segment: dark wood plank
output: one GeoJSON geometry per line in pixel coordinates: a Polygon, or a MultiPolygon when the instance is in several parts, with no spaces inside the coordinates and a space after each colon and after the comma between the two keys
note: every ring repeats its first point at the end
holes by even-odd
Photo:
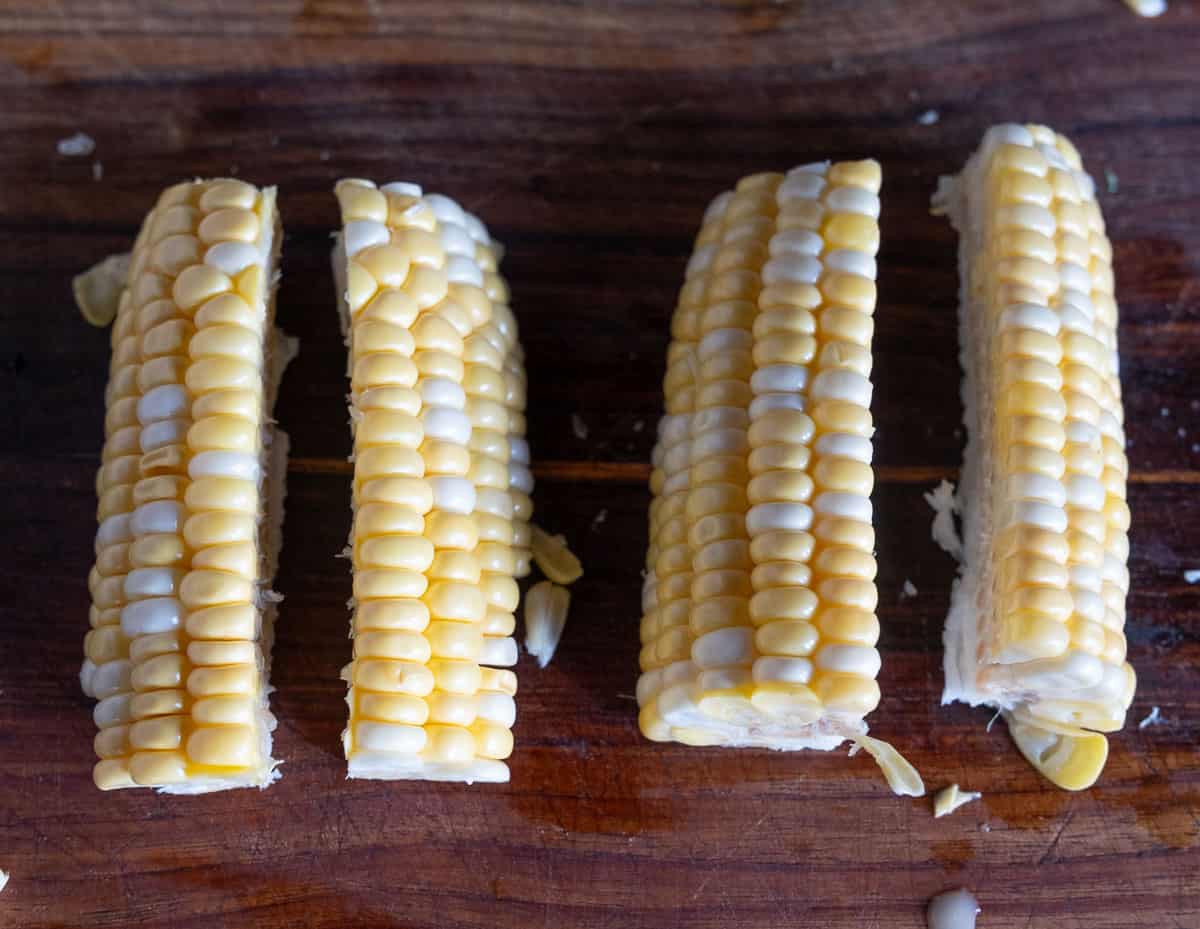
{"type": "Polygon", "coordinates": [[[198,927],[641,927],[918,926],[927,897],[948,886],[974,886],[988,927],[1200,926],[1200,767],[1200,589],[1183,578],[1200,564],[1200,378],[1199,114],[1200,12],[1182,0],[1159,22],[1136,21],[1116,0],[707,2],[289,2],[219,5],[203,0],[165,4],[0,3],[0,130],[0,478],[7,492],[0,513],[0,866],[14,875],[0,902],[0,925],[198,927]],[[646,463],[658,414],[667,321],[704,203],[743,173],[819,158],[873,154],[884,162],[885,184],[875,398],[884,699],[872,727],[906,751],[934,787],[956,780],[986,799],[936,823],[926,801],[893,799],[866,758],[687,749],[644,742],[635,727],[638,581],[645,540],[646,463]],[[279,319],[304,342],[278,407],[294,446],[274,684],[284,778],[268,791],[176,799],[91,789],[91,710],[75,684],[85,615],[108,334],[81,325],[70,302],[69,275],[127,243],[158,190],[180,177],[229,173],[280,185],[287,234],[279,319]],[[416,179],[477,209],[502,241],[528,359],[539,521],[569,536],[586,566],[560,653],[544,672],[523,658],[512,784],[498,788],[345,782],[339,753],[349,582],[340,551],[348,525],[344,365],[327,266],[333,180],[342,175],[416,179]],[[1061,794],[1036,777],[985,711],[940,706],[940,631],[954,566],[930,541],[923,491],[956,472],[960,451],[953,231],[926,208],[938,175],[956,170],[990,123],[1017,118],[1047,121],[1074,136],[1098,181],[1115,249],[1134,514],[1129,641],[1141,688],[1100,785],[1083,795],[1061,794]],[[54,143],[80,129],[99,142],[93,158],[60,158],[54,143]],[[1138,730],[1153,705],[1169,722],[1138,730]]]}

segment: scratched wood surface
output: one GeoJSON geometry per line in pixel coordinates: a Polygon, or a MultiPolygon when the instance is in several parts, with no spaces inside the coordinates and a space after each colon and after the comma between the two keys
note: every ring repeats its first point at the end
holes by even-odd
{"type": "Polygon", "coordinates": [[[1200,8],[1181,0],[1160,21],[1138,21],[1115,0],[814,0],[810,2],[336,2],[24,2],[0,3],[0,547],[0,864],[13,878],[0,899],[0,927],[562,927],[920,927],[929,896],[961,884],[978,892],[986,929],[1200,927],[1200,591],[1183,574],[1200,566],[1200,174],[1200,8]],[[935,823],[928,800],[894,799],[867,758],[648,745],[635,729],[638,592],[648,496],[644,486],[671,308],[703,204],[741,174],[826,157],[881,158],[885,179],[875,398],[884,699],[872,727],[907,752],[933,788],[956,780],[985,799],[935,823]],[[274,680],[282,780],[269,790],[184,799],[93,790],[90,706],[75,681],[86,613],[107,336],[81,324],[69,298],[69,275],[127,244],[158,189],[183,177],[232,174],[280,186],[286,229],[280,320],[303,343],[277,412],[293,443],[274,680]],[[342,175],[418,180],[478,210],[508,247],[506,265],[528,352],[539,522],[568,535],[587,566],[558,657],[544,672],[524,658],[511,785],[465,787],[345,781],[339,752],[349,579],[338,552],[349,526],[343,362],[326,262],[334,180],[342,175]],[[953,233],[925,209],[938,174],[955,171],[990,123],[1013,119],[1045,121],[1074,137],[1099,185],[1115,248],[1134,516],[1129,643],[1142,685],[1100,785],[1075,796],[1041,782],[984,710],[939,706],[939,634],[954,567],[929,539],[924,491],[955,472],[959,455],[953,233]],[[92,156],[61,157],[55,143],[81,129],[97,140],[92,156]],[[1153,705],[1166,722],[1138,729],[1153,705]]]}

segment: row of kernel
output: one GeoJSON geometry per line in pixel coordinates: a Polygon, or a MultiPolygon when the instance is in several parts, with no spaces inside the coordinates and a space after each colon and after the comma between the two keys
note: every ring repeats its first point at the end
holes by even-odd
{"type": "MultiPolygon", "coordinates": [[[[430,698],[432,723],[458,726],[462,731],[454,747],[448,738],[442,738],[442,753],[428,753],[438,762],[463,763],[475,758],[500,760],[509,756],[512,746],[510,727],[516,711],[510,694],[497,689],[505,676],[483,665],[515,665],[516,647],[511,635],[518,592],[510,570],[484,570],[507,567],[512,555],[500,551],[500,561],[484,562],[494,554],[493,544],[513,544],[504,536],[516,507],[508,467],[479,470],[485,458],[475,451],[475,426],[506,436],[513,418],[501,397],[480,396],[467,391],[464,410],[471,426],[467,444],[470,455],[468,478],[477,491],[472,514],[478,528],[478,543],[473,556],[480,572],[475,576],[485,604],[481,616],[470,625],[471,648],[455,650],[454,654],[479,665],[479,677],[472,694],[435,692],[430,698]]],[[[450,236],[463,245],[459,253],[449,252],[450,297],[436,309],[444,314],[452,314],[456,305],[473,310],[468,338],[493,335],[492,350],[512,349],[494,336],[515,340],[515,322],[504,304],[508,293],[496,271],[496,262],[485,227],[451,200],[434,195],[426,199],[433,204],[443,235],[457,227],[469,230],[470,249],[458,234],[450,236]]],[[[464,385],[473,386],[478,366],[469,360],[474,354],[464,341],[464,385]]],[[[501,378],[506,394],[511,392],[511,384],[501,378]]],[[[531,506],[526,494],[526,517],[531,506]]]]}
{"type": "Polygon", "coordinates": [[[775,192],[777,215],[767,247],[769,258],[763,268],[752,333],[754,370],[750,383],[751,390],[746,523],[750,545],[752,595],[748,604],[748,619],[757,656],[752,668],[755,706],[775,716],[784,713],[795,723],[810,721],[819,715],[818,701],[809,686],[812,677],[811,652],[817,643],[809,622],[816,605],[810,570],[813,484],[810,473],[813,427],[805,395],[817,346],[815,311],[821,302],[816,286],[821,274],[820,197],[826,186],[827,164],[815,163],[790,170],[775,192]]]}
{"type": "Polygon", "coordinates": [[[873,428],[870,412],[872,319],[876,300],[875,280],[881,171],[877,162],[864,161],[834,164],[829,171],[827,189],[823,192],[821,308],[816,315],[819,349],[807,395],[815,428],[812,471],[814,481],[813,582],[821,606],[815,624],[821,634],[814,658],[813,688],[826,710],[861,716],[873,709],[879,701],[877,635],[874,541],[870,495],[873,485],[870,444],[873,428]]]}
{"type": "Polygon", "coordinates": [[[203,263],[185,269],[176,280],[172,295],[183,312],[191,314],[194,331],[188,346],[187,387],[191,394],[193,424],[187,433],[189,482],[184,499],[188,516],[182,532],[192,562],[179,594],[187,614],[185,633],[190,726],[184,746],[188,764],[196,771],[240,771],[260,764],[260,667],[264,661],[259,644],[259,521],[261,517],[261,461],[264,414],[265,343],[270,321],[263,309],[268,299],[267,245],[274,220],[274,198],[238,181],[212,184],[201,198],[198,237],[206,251],[203,263]]]}
{"type": "MultiPolygon", "coordinates": [[[[477,289],[483,324],[465,341],[465,386],[468,399],[468,411],[471,421],[471,477],[480,491],[532,491],[528,451],[523,438],[510,434],[513,411],[524,408],[523,386],[507,368],[516,341],[515,322],[508,313],[500,314],[487,291],[477,289]]],[[[473,726],[479,755],[497,760],[509,756],[512,746],[511,728],[515,720],[515,676],[482,667],[479,690],[474,699],[471,718],[462,721],[473,726]]],[[[487,497],[476,503],[475,519],[479,528],[478,558],[490,590],[511,580],[518,569],[512,509],[499,513],[487,511],[487,497]]],[[[500,665],[515,664],[515,612],[489,603],[482,624],[481,663],[500,665]]],[[[470,240],[470,253],[483,273],[496,272],[496,261],[482,223],[477,223],[478,238],[470,240]]],[[[481,272],[478,288],[486,283],[481,272]]]]}
{"type": "MultiPolygon", "coordinates": [[[[150,715],[166,715],[183,709],[184,699],[177,697],[165,705],[154,691],[155,658],[164,651],[181,651],[177,634],[184,612],[178,593],[189,562],[180,532],[184,517],[182,498],[186,483],[186,431],[190,424],[190,398],[184,385],[188,324],[171,296],[175,276],[197,257],[194,184],[180,184],[163,192],[150,219],[144,248],[134,253],[130,271],[139,375],[135,404],[141,455],[138,465],[135,508],[129,521],[133,541],[120,624],[130,643],[130,694],[120,709],[119,725],[96,738],[100,758],[93,775],[100,788],[166,783],[183,778],[183,772],[164,772],[157,763],[159,756],[145,748],[156,740],[150,715]]],[[[103,700],[97,707],[97,723],[106,728],[108,708],[103,700]]]]}
{"type": "Polygon", "coordinates": [[[994,355],[999,402],[996,419],[995,448],[1006,450],[995,463],[1006,497],[1005,507],[997,516],[999,613],[992,660],[1011,665],[1063,655],[1068,647],[1066,621],[1072,607],[1068,584],[1064,474],[1064,458],[1066,402],[1062,397],[1060,315],[1053,305],[1061,289],[1056,239],[1057,225],[1052,208],[1054,185],[1047,160],[1015,126],[997,152],[988,179],[988,199],[994,208],[992,287],[997,339],[994,355]]]}
{"type": "MultiPolygon", "coordinates": [[[[1115,360],[1115,303],[1112,299],[1111,255],[1090,179],[1081,173],[1078,156],[1068,142],[1043,127],[1027,127],[1028,137],[1013,140],[1036,150],[1045,160],[1044,177],[1053,193],[1037,189],[1038,207],[1048,211],[1054,221],[1038,216],[1055,236],[1053,254],[1061,284],[1053,302],[1059,324],[1056,334],[1061,350],[1062,393],[1065,410],[1062,455],[1063,510],[1066,527],[1066,572],[1070,603],[1059,607],[1065,615],[1065,628],[1051,630],[1045,653],[1070,652],[1049,668],[1051,677],[1040,680],[1046,665],[1030,667],[1021,682],[1070,697],[1077,709],[1063,722],[1079,722],[1106,730],[1120,724],[1112,718],[1113,696],[1132,688],[1132,674],[1123,666],[1124,640],[1103,596],[1105,547],[1111,523],[1122,533],[1129,517],[1123,501],[1123,473],[1106,470],[1105,439],[1119,449],[1123,442],[1118,421],[1109,410],[1121,410],[1115,360]],[[1078,708],[1088,699],[1104,706],[1098,714],[1078,708]],[[1120,487],[1121,500],[1110,506],[1107,487],[1120,487]]],[[[1050,703],[1042,702],[1040,712],[1055,713],[1050,703]]],[[[1109,599],[1124,601],[1111,590],[1109,599]]]]}
{"type": "MultiPolygon", "coordinates": [[[[528,445],[525,437],[527,384],[517,322],[508,305],[509,295],[507,284],[498,271],[499,246],[491,240],[481,222],[471,217],[479,232],[475,255],[483,274],[483,287],[492,307],[492,318],[480,333],[500,356],[502,396],[472,405],[472,416],[507,440],[508,453],[507,470],[511,537],[506,541],[499,533],[502,523],[497,521],[497,535],[487,542],[506,542],[511,556],[493,565],[486,581],[489,605],[483,629],[485,646],[481,663],[504,668],[515,664],[518,656],[515,638],[515,610],[520,595],[514,578],[527,576],[530,570],[532,499],[533,482],[528,445]],[[488,413],[495,409],[494,420],[488,413]]],[[[498,741],[488,757],[505,757],[496,753],[502,744],[498,741]]],[[[499,480],[501,462],[497,460],[496,476],[499,480]]],[[[487,515],[495,519],[499,510],[495,511],[487,515]]]]}
{"type": "Polygon", "coordinates": [[[362,750],[418,754],[428,743],[429,698],[435,685],[429,630],[433,622],[429,573],[437,557],[473,551],[477,540],[469,514],[474,505],[474,490],[463,476],[470,466],[465,447],[470,427],[457,399],[461,393],[461,336],[450,320],[423,312],[444,298],[449,286],[445,250],[436,234],[437,218],[418,192],[342,182],[337,190],[343,211],[351,314],[352,396],[361,415],[355,431],[354,653],[348,754],[362,750]],[[433,512],[436,489],[467,513],[433,512]],[[394,404],[401,390],[408,409],[375,410],[375,391],[385,392],[378,399],[394,404]],[[354,210],[364,202],[378,206],[379,216],[356,217],[354,210]],[[450,477],[435,484],[439,474],[450,477]]]}
{"type": "MultiPolygon", "coordinates": [[[[643,624],[642,670],[659,669],[688,659],[691,641],[688,625],[691,608],[692,564],[688,541],[689,522],[685,510],[691,481],[691,426],[697,399],[698,367],[696,356],[700,315],[703,310],[705,289],[712,273],[712,261],[729,197],[721,196],[708,208],[672,321],[672,340],[668,350],[664,389],[666,413],[659,426],[660,436],[662,483],[660,494],[651,509],[655,610],[643,624]]],[[[652,675],[648,681],[661,683],[661,675],[652,675]]]]}
{"type": "Polygon", "coordinates": [[[482,234],[476,245],[476,256],[483,274],[485,291],[492,304],[492,321],[483,334],[502,355],[503,404],[508,413],[507,436],[509,440],[508,485],[512,503],[512,541],[514,560],[513,577],[522,578],[529,574],[531,563],[531,531],[533,478],[530,469],[529,449],[525,437],[527,427],[525,413],[527,394],[527,381],[516,319],[508,305],[510,296],[507,284],[498,269],[499,246],[490,240],[482,223],[472,217],[482,234]]]}
{"type": "MultiPolygon", "coordinates": [[[[223,602],[230,588],[224,572],[195,557],[206,531],[203,522],[192,525],[186,498],[194,472],[203,471],[207,460],[192,447],[193,439],[214,433],[208,421],[225,407],[223,389],[234,381],[252,384],[253,417],[257,420],[262,363],[230,366],[221,361],[195,363],[204,352],[202,340],[196,346],[197,326],[208,322],[207,298],[235,290],[228,272],[243,270],[241,260],[261,261],[258,248],[227,244],[221,223],[233,212],[255,206],[258,191],[240,182],[217,182],[207,185],[182,185],[167,192],[167,204],[154,225],[165,233],[152,255],[147,273],[156,275],[163,292],[143,310],[142,370],[145,390],[139,403],[143,447],[142,478],[135,492],[142,501],[135,515],[135,531],[144,536],[139,568],[144,574],[138,602],[125,610],[123,621],[137,637],[131,649],[135,663],[132,682],[138,693],[131,705],[130,772],[137,783],[159,785],[185,780],[193,764],[244,767],[251,762],[256,739],[234,739],[231,744],[196,730],[190,711],[193,700],[226,693],[214,683],[228,675],[193,668],[194,659],[225,662],[228,656],[190,648],[183,627],[184,616],[206,601],[223,602]]],[[[250,576],[231,585],[247,600],[253,601],[256,556],[242,570],[250,576]]],[[[262,268],[242,282],[252,301],[261,301],[262,268]]],[[[248,659],[248,678],[243,686],[252,694],[258,687],[253,655],[248,659]]],[[[252,442],[258,443],[258,425],[251,429],[252,442]]],[[[252,467],[257,478],[257,452],[252,467]]],[[[251,213],[255,233],[258,219],[251,213]]]]}
{"type": "Polygon", "coordinates": [[[1092,347],[1087,212],[1080,206],[1081,184],[1058,150],[1021,127],[1005,127],[989,178],[989,198],[995,205],[993,305],[997,313],[1000,407],[997,418],[999,448],[1008,449],[1006,460],[998,465],[1008,498],[997,539],[1001,612],[993,658],[1007,666],[1006,675],[1029,690],[1085,688],[1103,676],[1103,663],[1077,646],[1091,637],[1086,615],[1076,615],[1078,605],[1090,612],[1090,601],[1082,589],[1072,590],[1072,575],[1078,575],[1079,537],[1071,528],[1069,498],[1079,503],[1089,495],[1086,475],[1076,480],[1069,471],[1090,454],[1087,447],[1098,409],[1093,398],[1065,383],[1064,371],[1080,382],[1079,353],[1094,354],[1092,347]]]}
{"type": "MultiPolygon", "coordinates": [[[[760,328],[765,343],[776,326],[792,333],[798,359],[805,359],[803,381],[798,387],[806,412],[787,413],[803,459],[803,485],[789,488],[791,499],[769,499],[770,504],[804,504],[803,522],[769,530],[754,551],[762,583],[756,599],[763,622],[757,634],[778,675],[758,696],[759,703],[813,711],[813,702],[837,711],[861,715],[873,707],[878,695],[873,680],[879,662],[874,647],[874,594],[870,502],[870,344],[874,298],[874,252],[877,247],[878,167],[871,162],[809,166],[789,176],[775,247],[781,261],[787,256],[788,276],[772,268],[767,283],[790,288],[764,295],[760,328]]],[[[776,496],[781,479],[765,455],[750,464],[756,481],[776,496]]]]}
{"type": "MultiPolygon", "coordinates": [[[[125,582],[130,570],[130,555],[134,542],[131,524],[134,507],[133,490],[139,476],[141,427],[137,418],[138,381],[140,370],[140,341],[138,337],[132,287],[127,285],[120,295],[117,315],[111,337],[112,354],[106,392],[105,443],[96,482],[99,525],[95,541],[96,562],[89,576],[91,629],[85,639],[85,658],[81,671],[82,691],[98,700],[93,716],[99,730],[93,744],[99,760],[95,781],[102,787],[132,786],[125,757],[128,753],[128,702],[132,699],[130,637],[121,626],[121,614],[126,603],[125,582]]],[[[135,261],[146,249],[153,212],[143,223],[133,253],[135,261]]]]}
{"type": "MultiPolygon", "coordinates": [[[[361,421],[356,433],[356,659],[352,668],[350,752],[420,754],[423,763],[457,763],[474,759],[478,745],[468,726],[476,725],[476,696],[482,676],[478,664],[487,590],[475,552],[480,534],[472,514],[490,487],[478,494],[471,478],[471,425],[464,388],[464,341],[488,316],[479,268],[465,254],[452,217],[463,214],[446,198],[424,197],[414,185],[389,185],[377,192],[371,185],[339,185],[351,262],[351,311],[357,314],[351,335],[357,404],[366,422],[375,403],[401,402],[403,390],[412,400],[408,415],[414,421],[408,449],[360,450],[364,435],[361,421]],[[360,255],[350,237],[362,228],[354,222],[391,222],[360,255]],[[376,304],[403,332],[372,332],[372,309],[376,304]],[[383,218],[355,216],[363,204],[386,203],[383,218]],[[399,560],[419,557],[420,564],[401,567],[399,560]],[[385,377],[377,386],[369,381],[372,372],[385,377]]],[[[512,507],[504,491],[494,508],[509,514],[512,507]]]]}
{"type": "Polygon", "coordinates": [[[372,749],[413,753],[424,747],[428,707],[423,698],[433,691],[432,673],[426,666],[432,651],[423,634],[430,624],[430,609],[422,598],[429,587],[425,574],[435,555],[429,535],[439,538],[448,528],[435,525],[431,533],[425,516],[433,502],[419,448],[424,440],[421,394],[416,390],[415,343],[411,330],[421,309],[414,296],[401,287],[410,275],[409,254],[393,248],[390,222],[399,224],[406,217],[432,225],[432,213],[419,202],[420,190],[377,188],[369,182],[343,181],[335,188],[343,218],[342,244],[347,262],[347,307],[352,319],[348,333],[355,454],[353,545],[354,581],[354,657],[348,669],[350,721],[346,734],[348,753],[372,749]],[[360,477],[376,471],[390,475],[370,483],[360,477]]]}
{"type": "MultiPolygon", "coordinates": [[[[686,507],[693,575],[690,594],[691,661],[696,670],[695,694],[703,708],[708,701],[745,700],[754,686],[751,669],[758,657],[750,615],[751,581],[750,538],[747,528],[747,457],[750,447],[752,388],[757,369],[753,329],[776,208],[776,192],[783,178],[776,174],[761,174],[740,180],[725,210],[720,238],[714,244],[703,312],[698,319],[696,410],[691,422],[690,486],[686,507]]],[[[692,697],[681,689],[661,707],[666,719],[689,707],[692,697]]]]}
{"type": "Polygon", "coordinates": [[[671,729],[660,717],[656,699],[666,687],[690,681],[695,676],[690,660],[691,637],[690,628],[692,565],[686,504],[690,482],[691,420],[695,410],[697,369],[695,354],[704,296],[732,192],[725,192],[715,198],[706,210],[671,323],[671,335],[663,384],[665,412],[658,426],[658,438],[653,454],[652,492],[646,584],[643,591],[642,648],[638,663],[642,672],[637,687],[641,730],[650,738],[662,741],[671,737],[671,729]]]}
{"type": "Polygon", "coordinates": [[[186,466],[186,457],[178,452],[189,424],[189,399],[182,384],[186,363],[175,361],[187,348],[177,306],[170,298],[172,279],[188,261],[196,222],[190,210],[191,185],[179,185],[164,192],[149,218],[142,249],[134,250],[130,271],[133,322],[130,330],[140,371],[163,383],[138,387],[129,398],[137,425],[139,458],[129,527],[132,544],[120,623],[130,644],[129,691],[121,702],[105,700],[96,707],[96,721],[102,730],[95,743],[101,759],[93,772],[97,785],[104,789],[155,782],[156,771],[136,752],[143,740],[139,723],[147,709],[156,709],[154,695],[146,696],[141,665],[154,656],[159,634],[179,627],[182,611],[177,592],[186,569],[186,553],[178,531],[182,521],[182,479],[172,472],[186,466]]]}
{"type": "MultiPolygon", "coordinates": [[[[753,362],[750,331],[757,311],[755,300],[761,286],[759,271],[766,259],[766,243],[773,229],[774,194],[781,177],[765,174],[743,179],[735,190],[716,199],[706,217],[690,267],[705,269],[706,275],[685,284],[685,305],[698,298],[694,315],[681,319],[692,342],[683,360],[692,368],[691,403],[694,410],[688,421],[688,489],[682,519],[691,571],[687,609],[678,617],[688,623],[675,646],[689,648],[663,669],[656,710],[663,726],[669,726],[670,737],[688,744],[714,744],[726,740],[720,729],[709,729],[702,718],[724,719],[728,713],[745,714],[752,687],[753,646],[746,617],[750,591],[745,502],[747,436],[753,362]]],[[[664,620],[674,619],[664,610],[664,620]]]]}
{"type": "MultiPolygon", "coordinates": [[[[1072,649],[1099,658],[1104,664],[1099,681],[1083,681],[1066,703],[1072,708],[1071,721],[1102,730],[1118,729],[1133,694],[1134,676],[1125,659],[1124,600],[1129,578],[1125,566],[1129,517],[1125,499],[1126,466],[1116,348],[1116,306],[1113,296],[1111,252],[1091,181],[1084,178],[1074,189],[1068,184],[1056,183],[1054,210],[1059,229],[1057,243],[1064,288],[1058,304],[1063,325],[1063,372],[1068,413],[1065,445],[1069,555],[1073,612],[1070,620],[1072,649]]],[[[1044,127],[1028,127],[1040,151],[1045,154],[1053,172],[1080,174],[1079,156],[1067,140],[1044,127]]],[[[1053,714],[1054,708],[1043,703],[1038,712],[1053,714]]]]}
{"type": "MultiPolygon", "coordinates": [[[[1104,663],[1100,679],[1070,695],[1074,721],[1103,731],[1119,728],[1132,694],[1135,676],[1125,662],[1124,601],[1128,580],[1123,558],[1127,549],[1128,509],[1125,503],[1126,465],[1122,449],[1120,388],[1116,370],[1116,310],[1112,295],[1111,251],[1092,189],[1057,191],[1055,209],[1060,218],[1065,210],[1082,206],[1088,229],[1059,235],[1059,262],[1072,273],[1068,290],[1066,274],[1059,307],[1065,335],[1063,368],[1068,414],[1065,445],[1070,582],[1074,610],[1069,622],[1072,649],[1100,659],[1104,663]]],[[[1038,712],[1053,712],[1043,705],[1038,712]]]]}

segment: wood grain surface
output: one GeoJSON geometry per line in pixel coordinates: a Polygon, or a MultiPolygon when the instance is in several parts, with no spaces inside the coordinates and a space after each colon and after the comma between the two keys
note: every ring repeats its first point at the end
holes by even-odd
{"type": "Polygon", "coordinates": [[[973,887],[982,903],[981,929],[1200,928],[1200,589],[1183,578],[1200,563],[1200,7],[1178,0],[1161,20],[1140,21],[1115,0],[813,0],[809,2],[463,2],[26,0],[0,3],[0,546],[0,866],[13,876],[0,901],[0,927],[295,927],[731,929],[809,927],[916,929],[929,896],[952,886],[973,887]],[[903,748],[935,789],[955,780],[985,799],[937,822],[927,800],[893,798],[867,757],[654,746],[634,724],[639,576],[645,541],[646,463],[657,418],[669,315],[703,205],[742,174],[825,157],[879,157],[885,172],[875,400],[884,697],[872,730],[903,748]],[[303,344],[284,382],[278,416],[294,441],[274,676],[282,780],[269,790],[177,798],[93,789],[90,705],[76,685],[86,614],[108,335],[82,325],[70,299],[70,275],[129,242],[159,189],[184,177],[232,174],[279,186],[286,233],[279,319],[303,344]],[[327,263],[335,178],[417,179],[478,211],[508,248],[506,266],[528,356],[538,522],[567,534],[586,565],[559,654],[544,672],[523,657],[511,785],[346,782],[340,748],[349,576],[337,553],[349,528],[344,363],[327,263]],[[1085,794],[1061,793],[1036,776],[985,710],[940,706],[940,631],[954,566],[930,541],[925,491],[956,472],[962,445],[955,338],[955,235],[926,209],[937,175],[955,171],[992,122],[1044,121],[1073,137],[1098,183],[1115,250],[1134,518],[1128,637],[1141,688],[1100,783],[1085,794]],[[86,159],[56,155],[56,142],[82,129],[98,143],[86,159]],[[1138,729],[1153,705],[1166,722],[1138,729]]]}

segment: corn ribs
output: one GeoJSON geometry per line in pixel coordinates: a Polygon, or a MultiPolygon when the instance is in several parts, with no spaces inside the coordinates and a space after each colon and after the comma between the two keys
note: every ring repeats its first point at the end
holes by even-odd
{"type": "Polygon", "coordinates": [[[637,688],[641,729],[648,738],[692,744],[830,749],[851,738],[876,754],[864,718],[879,700],[872,486],[871,358],[881,171],[876,161],[809,164],[787,173],[750,176],[712,202],[705,215],[673,319],[664,388],[666,407],[653,456],[650,538],[643,594],[641,673],[637,688]]]}
{"type": "Polygon", "coordinates": [[[336,186],[343,224],[332,256],[349,352],[350,408],[354,443],[353,522],[349,551],[353,567],[353,659],[343,672],[348,684],[349,721],[343,739],[350,777],[507,782],[515,708],[517,646],[513,637],[519,594],[516,579],[530,572],[532,482],[524,418],[526,383],[516,321],[508,305],[508,288],[496,267],[501,252],[481,222],[453,201],[412,184],[343,180],[336,186]]]}
{"type": "Polygon", "coordinates": [[[1121,728],[1136,685],[1124,637],[1129,522],[1111,248],[1090,178],[1069,140],[1042,126],[999,125],[990,130],[960,176],[944,179],[934,200],[935,211],[947,214],[958,232],[961,297],[959,324],[967,445],[957,501],[963,520],[963,562],[945,627],[945,702],[958,700],[1002,709],[1021,752],[1052,782],[1067,789],[1084,789],[1097,779],[1108,755],[1105,734],[1121,728]]]}
{"type": "Polygon", "coordinates": [[[94,781],[103,790],[147,785],[171,793],[197,793],[243,786],[266,786],[276,777],[271,745],[274,720],[268,708],[269,670],[277,597],[269,591],[279,551],[288,438],[270,420],[278,381],[296,346],[274,327],[274,279],[280,238],[274,188],[259,189],[236,179],[181,183],[165,191],[144,221],[129,261],[111,261],[77,280],[76,295],[87,318],[103,325],[115,315],[102,462],[96,481],[99,504],[94,566],[89,578],[92,606],[80,680],[85,693],[97,699],[94,781]],[[114,288],[111,278],[128,274],[114,288]]]}

